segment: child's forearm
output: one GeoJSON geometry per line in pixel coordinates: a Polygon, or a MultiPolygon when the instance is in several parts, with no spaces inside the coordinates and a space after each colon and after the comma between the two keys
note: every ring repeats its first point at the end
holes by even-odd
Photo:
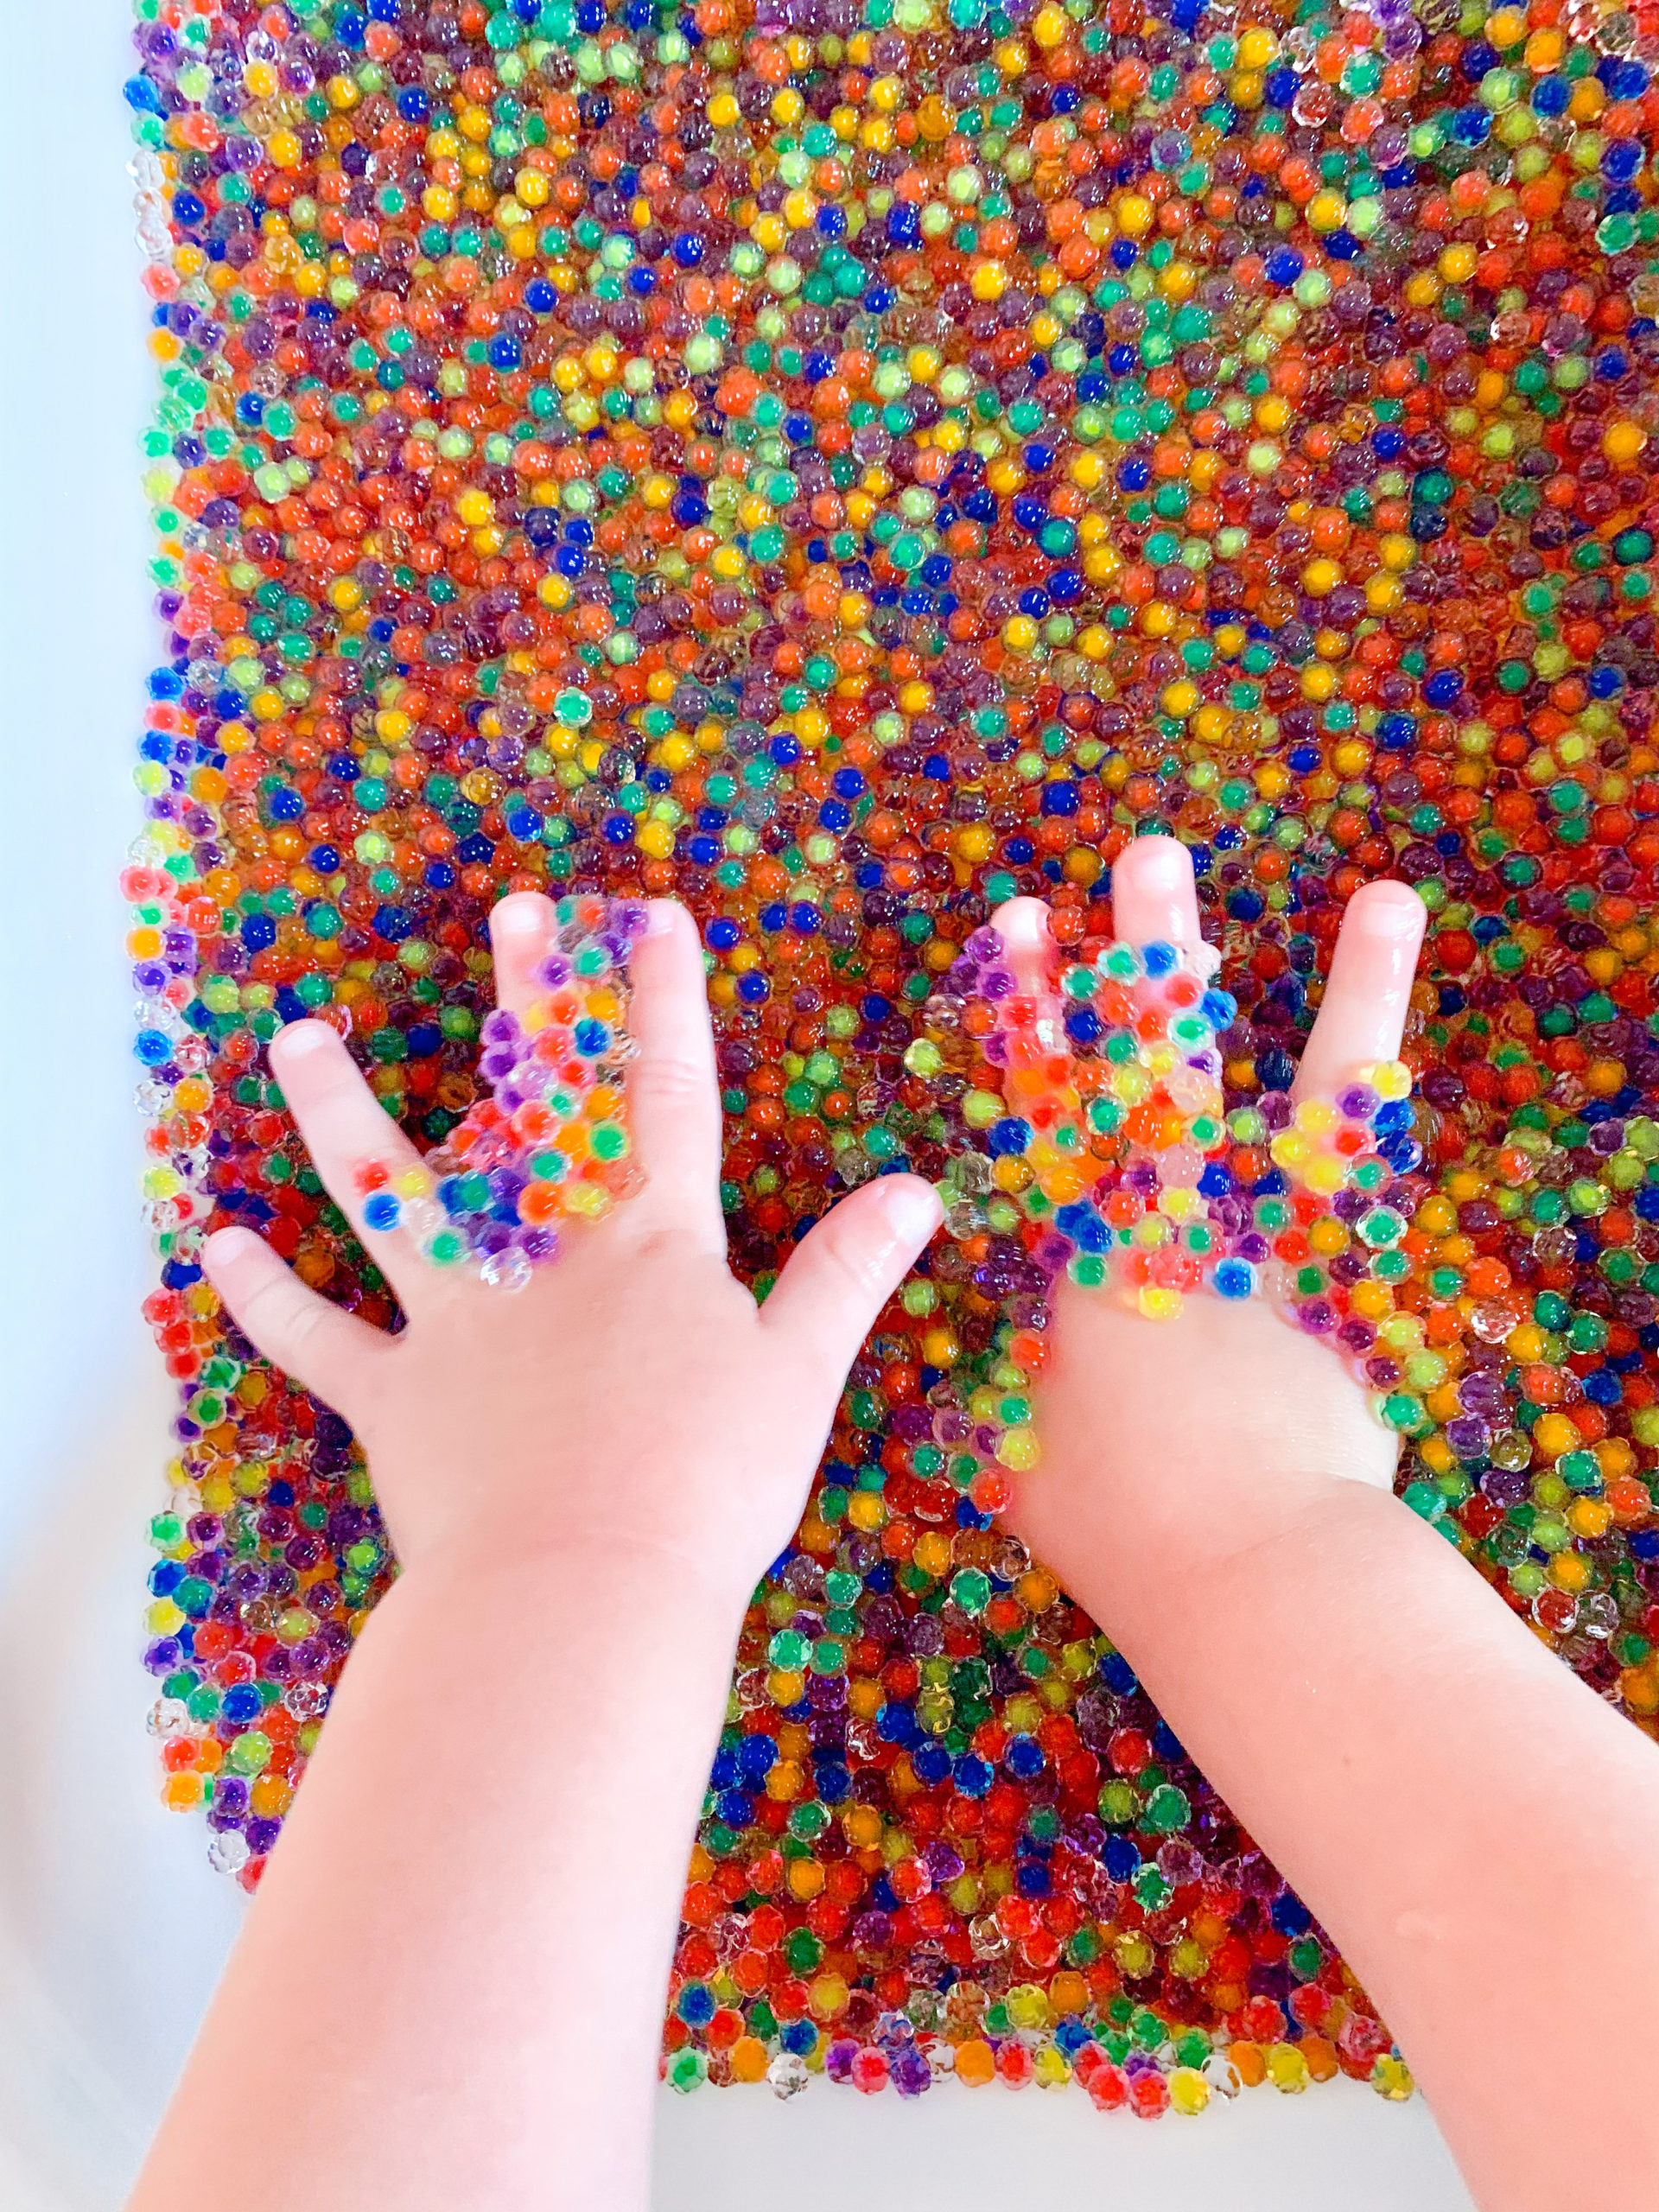
{"type": "Polygon", "coordinates": [[[1159,1508],[1151,1483],[1140,1506],[1125,1500],[1094,1586],[1075,1590],[1108,1626],[1197,1762],[1329,1929],[1398,2037],[1481,2203],[1510,2212],[1584,2202],[1659,2202],[1659,2108],[1650,2094],[1649,2044],[1659,1967],[1659,1751],[1557,1661],[1443,1540],[1388,1493],[1357,1483],[1319,1481],[1288,1493],[1239,1491],[1182,1522],[1159,1508]]]}
{"type": "Polygon", "coordinates": [[[528,1559],[457,1576],[410,1574],[387,1596],[352,1656],[305,1783],[138,2187],[130,2212],[197,2205],[233,2171],[238,2212],[424,2212],[644,2207],[648,2196],[652,2103],[666,1979],[693,1829],[722,1711],[735,1624],[727,1599],[708,1595],[680,1562],[645,1557],[626,1564],[528,1559]],[[249,2084],[275,2085],[281,2113],[249,2156],[249,2084]]]}

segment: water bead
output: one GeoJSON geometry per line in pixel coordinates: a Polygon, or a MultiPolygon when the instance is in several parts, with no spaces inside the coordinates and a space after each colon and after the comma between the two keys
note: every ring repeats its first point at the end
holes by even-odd
{"type": "Polygon", "coordinates": [[[1063,2083],[1144,2116],[1345,2072],[1395,2098],[1411,2082],[1363,1993],[1160,1720],[1122,1656],[989,1520],[1017,1472],[1057,1273],[1158,1305],[1205,1287],[1281,1300],[1393,1409],[1403,1496],[1589,1684],[1649,1733],[1659,1725],[1659,1057],[1651,441],[1657,334],[1652,56],[1628,21],[1506,6],[1450,22],[1395,4],[1287,21],[1111,9],[702,0],[673,21],[624,5],[286,10],[140,0],[127,90],[157,410],[143,454],[160,638],[134,767],[142,829],[123,876],[156,1285],[143,1306],[179,1400],[146,1615],[168,1802],[202,1815],[223,1871],[254,1886],[391,1557],[355,1440],[232,1331],[200,1268],[204,1233],[238,1222],[373,1325],[397,1319],[385,1276],[310,1173],[265,1054],[283,1023],[328,1020],[423,1158],[430,1191],[378,1185],[431,1262],[519,1280],[627,1186],[622,1009],[573,1003],[532,1045],[493,1007],[486,913],[508,890],[588,901],[539,979],[562,1007],[626,969],[613,902],[684,899],[704,944],[726,1126],[721,1197],[734,1267],[763,1294],[810,1221],[871,1175],[909,1167],[948,1192],[947,1225],[853,1369],[805,1518],[752,1606],[689,1883],[664,2040],[672,2082],[1063,2083]],[[1429,922],[1402,1072],[1362,1073],[1311,1129],[1288,1099],[1346,899],[1379,875],[1415,886],[1429,922]],[[1124,1017],[1145,963],[1112,945],[1110,863],[1143,830],[1186,843],[1220,969],[1142,1037],[1124,1017]],[[985,925],[1017,893],[1046,898],[1070,976],[1051,1026],[1007,1045],[1015,984],[985,925]]]}

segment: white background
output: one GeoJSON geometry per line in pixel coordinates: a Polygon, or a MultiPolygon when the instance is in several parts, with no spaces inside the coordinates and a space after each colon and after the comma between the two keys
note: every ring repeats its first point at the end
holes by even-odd
{"type": "MultiPolygon", "coordinates": [[[[130,775],[143,673],[154,650],[137,448],[150,392],[119,86],[133,66],[123,0],[4,0],[0,255],[0,737],[6,884],[0,947],[0,1089],[6,1196],[0,1373],[0,2202],[9,2212],[107,2212],[120,2201],[236,1926],[240,1893],[206,1869],[200,1825],[161,1811],[155,1751],[142,1727],[152,1688],[138,1665],[146,1515],[159,1503],[168,1397],[136,1310],[152,1277],[136,1220],[137,1142],[117,873],[138,819],[130,775]]],[[[1283,2212],[1452,2212],[1469,2204],[1421,2101],[1395,2108],[1345,2081],[1291,2100],[1263,2088],[1195,2122],[1098,2116],[1079,2093],[939,2090],[915,2106],[820,2086],[784,2107],[762,2089],[664,2099],[657,2202],[661,2212],[790,2205],[918,2212],[1020,2188],[1089,2206],[1152,2202],[1163,2212],[1224,2204],[1283,2212]]],[[[251,2083],[247,2121],[258,2139],[264,2084],[251,2083]]]]}

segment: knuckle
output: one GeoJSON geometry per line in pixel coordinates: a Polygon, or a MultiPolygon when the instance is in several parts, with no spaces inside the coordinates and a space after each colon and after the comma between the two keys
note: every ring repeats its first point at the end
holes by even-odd
{"type": "Polygon", "coordinates": [[[702,1103],[707,1094],[706,1071],[683,1055],[641,1056],[629,1073],[629,1083],[636,1096],[656,1105],[687,1105],[702,1103]]]}
{"type": "Polygon", "coordinates": [[[822,1255],[829,1271],[838,1278],[844,1289],[860,1297],[868,1296],[875,1283],[876,1270],[872,1252],[851,1224],[836,1224],[827,1229],[823,1237],[822,1255]]]}

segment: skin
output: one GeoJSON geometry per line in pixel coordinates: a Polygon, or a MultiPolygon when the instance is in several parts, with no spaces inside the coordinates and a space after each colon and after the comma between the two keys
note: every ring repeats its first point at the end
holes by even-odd
{"type": "MultiPolygon", "coordinates": [[[[1647,2044],[1659,1958],[1659,1757],[1653,1744],[1560,1663],[1469,1565],[1391,1493],[1397,1450],[1342,1361],[1258,1302],[1191,1297],[1174,1322],[1150,1322],[1106,1296],[1061,1285],[1037,1406],[1044,1460],[1020,1485],[1009,1522],[1119,1645],[1193,1758],[1326,1928],[1393,2029],[1478,2204],[1502,2212],[1659,2202],[1659,2108],[1648,2085],[1647,2044]]],[[[1399,1048],[1423,921],[1421,904],[1403,886],[1378,882],[1351,900],[1297,1089],[1329,1096],[1399,1048]]],[[[1143,839],[1113,872],[1114,929],[1129,941],[1200,941],[1190,861],[1173,840],[1143,839]]],[[[1020,899],[998,915],[1022,990],[1047,990],[1056,965],[1042,906],[1020,899]]]]}
{"type": "MultiPolygon", "coordinates": [[[[940,1217],[931,1188],[907,1175],[880,1179],[836,1206],[796,1251],[762,1311],[728,1270],[718,1194],[720,1115],[701,950],[684,910],[659,903],[635,956],[629,1111],[645,1187],[512,1295],[424,1262],[403,1233],[365,1230],[353,1171],[413,1156],[326,1025],[295,1024],[272,1045],[272,1063],[320,1173],[391,1281],[408,1321],[396,1338],[377,1332],[307,1290],[257,1236],[228,1230],[208,1240],[207,1268],[230,1313],[266,1354],[344,1414],[364,1443],[403,1572],[353,1649],[315,1756],[130,2202],[134,2212],[217,2202],[222,2175],[235,2171],[238,2212],[265,2212],[645,2206],[662,2007],[691,1836],[723,1714],[736,1637],[751,1591],[797,1525],[850,1359],[940,1217]],[[245,2154],[247,2091],[276,2065],[290,2126],[245,2154]]],[[[493,916],[499,999],[522,1011],[554,917],[545,899],[508,899],[493,916]]]]}
{"type": "MultiPolygon", "coordinates": [[[[701,969],[690,925],[673,911],[639,950],[630,1105],[648,1186],[514,1300],[427,1273],[391,1239],[365,1232],[410,1316],[401,1338],[382,1339],[303,1289],[257,1240],[232,1230],[209,1240],[209,1272],[242,1328],[349,1419],[364,1441],[404,1571],[354,1649],[315,1760],[133,2200],[132,2212],[207,2202],[234,2160],[239,2212],[645,2205],[655,2052],[680,1887],[745,1599],[797,1519],[847,1363],[938,1216],[931,1192],[896,1176],[845,1200],[805,1242],[761,1313],[728,1277],[713,1197],[720,1135],[701,969]],[[243,2155],[245,2083],[268,2076],[276,2050],[292,2126],[243,2155]]],[[[1009,1523],[1111,1633],[1196,1758],[1338,1943],[1397,2034],[1479,2204],[1500,2212],[1659,2202],[1659,2119],[1646,2082],[1647,2027],[1659,1972],[1659,1756],[1551,1655],[1454,1551],[1391,1495],[1395,1450],[1339,1360],[1262,1307],[1196,1297],[1168,1324],[1062,1286],[1038,1399],[1044,1462],[1020,1486],[1009,1523]]],[[[1398,1049],[1423,918],[1412,893],[1383,883],[1352,900],[1302,1071],[1301,1087],[1329,1093],[1398,1049]]],[[[323,1179],[356,1219],[353,1166],[396,1155],[396,1136],[329,1031],[298,1024],[271,1049],[323,1179]]],[[[1133,940],[1198,941],[1190,865],[1170,840],[1143,839],[1114,871],[1115,926],[1133,940]]],[[[522,1007],[548,922],[543,901],[512,899],[494,922],[502,1000],[522,1007]]],[[[1047,990],[1055,963],[1041,906],[1017,900],[999,916],[1026,991],[1047,990]]]]}

